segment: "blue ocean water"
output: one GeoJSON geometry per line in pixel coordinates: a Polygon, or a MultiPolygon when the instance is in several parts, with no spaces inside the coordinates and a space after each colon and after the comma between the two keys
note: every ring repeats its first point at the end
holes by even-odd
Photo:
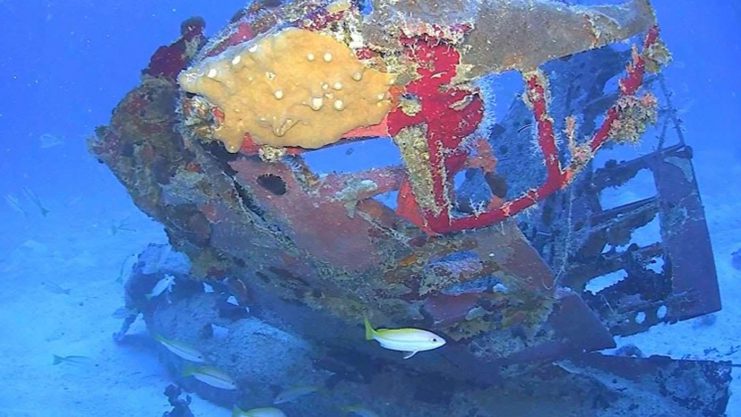
{"type": "MultiPolygon", "coordinates": [[[[172,378],[158,361],[155,347],[146,342],[120,347],[109,336],[119,328],[120,318],[112,314],[123,305],[122,277],[146,244],[168,242],[161,226],[135,208],[128,193],[105,165],[99,164],[87,149],[87,141],[97,126],[109,123],[113,107],[136,85],[154,50],[177,39],[180,22],[192,16],[203,16],[208,35],[225,25],[244,2],[239,0],[207,1],[40,1],[0,0],[0,85],[4,94],[0,104],[0,237],[0,329],[4,333],[0,340],[0,416],[90,416],[101,415],[154,416],[170,409],[162,392],[172,378]],[[94,363],[52,365],[53,356],[84,356],[94,363]]],[[[622,342],[638,345],[645,354],[660,354],[678,358],[741,362],[741,327],[737,318],[741,312],[741,255],[732,256],[741,249],[741,140],[737,128],[741,120],[741,6],[735,1],[655,0],[654,4],[663,39],[674,56],[664,73],[688,143],[694,150],[694,165],[710,232],[723,304],[722,312],[670,326],[662,325],[622,342]]],[[[230,411],[196,398],[192,407],[197,416],[228,416],[230,411]]],[[[741,417],[741,401],[736,393],[731,398],[725,415],[741,417]]],[[[731,389],[741,390],[741,376],[734,370],[731,389]]],[[[364,156],[370,166],[376,153],[364,156]]]]}

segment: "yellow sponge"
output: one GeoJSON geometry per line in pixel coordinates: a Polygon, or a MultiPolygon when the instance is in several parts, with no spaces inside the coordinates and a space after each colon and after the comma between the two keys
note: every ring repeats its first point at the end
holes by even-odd
{"type": "Polygon", "coordinates": [[[224,143],[229,152],[238,152],[246,133],[257,143],[278,147],[295,146],[306,148],[318,148],[337,141],[347,132],[356,128],[380,123],[391,107],[391,98],[388,91],[395,78],[392,74],[382,72],[363,65],[348,46],[327,35],[302,29],[288,28],[247,45],[233,47],[214,57],[208,58],[179,75],[178,81],[185,91],[203,96],[223,111],[224,121],[215,131],[215,136],[224,143]]]}

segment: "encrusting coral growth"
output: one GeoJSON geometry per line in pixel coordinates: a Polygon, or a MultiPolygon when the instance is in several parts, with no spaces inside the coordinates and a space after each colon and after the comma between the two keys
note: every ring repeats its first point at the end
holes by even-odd
{"type": "MultiPolygon", "coordinates": [[[[596,360],[607,369],[632,369],[662,387],[672,381],[654,381],[656,372],[673,372],[665,358],[615,363],[589,353],[614,346],[614,338],[720,309],[720,300],[703,213],[690,163],[691,151],[685,145],[666,147],[636,159],[590,167],[596,152],[607,144],[634,142],[657,116],[658,99],[643,85],[669,58],[646,0],[630,0],[615,6],[571,7],[550,0],[416,1],[379,0],[258,0],[239,12],[228,26],[206,41],[197,19],[188,23],[181,39],[157,51],[142,81],[116,108],[110,127],[100,128],[90,148],[124,183],[139,207],[165,226],[171,244],[191,260],[189,275],[152,274],[144,257],[128,288],[127,313],[121,336],[141,310],[152,333],[189,344],[226,377],[231,398],[190,377],[182,385],[230,405],[273,404],[277,387],[326,382],[331,395],[316,395],[287,406],[291,415],[321,416],[338,414],[333,397],[344,402],[381,395],[379,415],[459,416],[487,412],[506,415],[533,413],[532,404],[563,400],[564,383],[572,387],[576,378],[552,362],[596,360]],[[426,329],[450,341],[447,347],[406,360],[361,340],[363,318],[390,328],[426,329]],[[656,195],[605,210],[600,203],[601,191],[627,182],[641,172],[654,176],[656,195]],[[497,80],[481,76],[509,69],[521,73],[524,87],[503,115],[492,117],[497,80]],[[352,143],[314,156],[306,149],[340,139],[350,141],[376,140],[397,148],[402,165],[364,167],[366,162],[385,163],[377,149],[352,143]],[[662,241],[610,250],[657,218],[662,241]],[[620,269],[628,276],[596,296],[584,288],[592,279],[620,269]],[[506,410],[480,403],[470,387],[497,386],[506,410]],[[643,48],[605,48],[585,54],[577,53],[631,37],[645,32],[643,48]],[[513,392],[552,382],[554,397],[538,391],[519,400],[523,408],[513,409],[513,392]],[[176,281],[174,290],[152,298],[153,289],[176,281]],[[604,91],[613,79],[619,86],[615,95],[604,91]],[[173,76],[191,64],[177,85],[173,76]],[[542,201],[537,210],[511,218],[542,201]],[[453,394],[467,405],[456,405],[453,394]]],[[[729,366],[706,364],[676,381],[710,379],[704,393],[681,397],[693,410],[658,412],[662,415],[693,416],[703,413],[698,403],[726,404],[729,366]]],[[[185,359],[160,341],[175,376],[185,359]]],[[[593,414],[592,401],[570,401],[578,408],[565,414],[593,414]]],[[[616,398],[587,387],[571,397],[616,398]]],[[[674,112],[667,95],[658,116],[668,123],[674,112]]],[[[633,412],[640,395],[623,404],[633,412]]]]}
{"type": "Polygon", "coordinates": [[[337,141],[347,132],[355,128],[377,124],[391,108],[389,89],[395,76],[364,66],[348,46],[324,34],[296,28],[288,28],[253,43],[231,48],[182,73],[178,79],[180,84],[186,91],[204,96],[223,113],[223,119],[213,133],[232,152],[238,152],[246,134],[257,144],[279,147],[296,146],[307,148],[318,148],[337,141]]]}
{"type": "Polygon", "coordinates": [[[621,6],[590,9],[556,7],[550,2],[534,2],[528,10],[519,2],[454,2],[443,7],[463,14],[450,21],[435,2],[378,2],[368,15],[355,2],[310,0],[288,3],[279,10],[256,14],[254,23],[245,15],[209,46],[195,65],[182,73],[177,80],[186,94],[181,103],[184,125],[195,139],[220,140],[228,152],[259,156],[262,161],[273,162],[346,139],[391,138],[399,148],[407,174],[398,181],[396,214],[431,235],[483,228],[513,216],[569,185],[606,141],[635,141],[655,117],[655,101],[650,94],[640,92],[645,71],[659,70],[670,56],[661,42],[649,3],[630,1],[621,6]],[[635,48],[625,76],[621,81],[617,102],[606,114],[601,127],[588,139],[577,140],[574,117],[569,137],[569,157],[559,150],[554,121],[550,114],[548,77],[537,68],[549,60],[590,49],[646,31],[643,49],[635,48]],[[537,144],[546,168],[546,181],[510,197],[503,190],[503,178],[496,170],[497,159],[488,140],[491,93],[483,90],[478,75],[514,68],[524,76],[524,96],[532,112],[537,144]],[[468,169],[480,169],[492,191],[491,200],[460,211],[454,176],[468,169]],[[554,26],[547,31],[527,30],[526,36],[512,29],[518,27],[537,28],[547,23],[554,26]],[[587,17],[590,24],[583,27],[572,24],[587,17]],[[506,53],[493,57],[492,44],[506,53]],[[287,25],[274,31],[270,28],[279,20],[287,25]]]}

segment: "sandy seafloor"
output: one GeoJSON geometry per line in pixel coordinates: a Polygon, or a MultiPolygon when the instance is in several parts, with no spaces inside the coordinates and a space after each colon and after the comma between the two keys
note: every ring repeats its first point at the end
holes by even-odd
{"type": "MultiPolygon", "coordinates": [[[[126,344],[116,345],[110,335],[119,328],[120,320],[111,315],[122,303],[121,267],[149,243],[167,241],[161,227],[142,214],[106,168],[87,155],[83,137],[94,125],[86,123],[49,126],[29,126],[29,134],[13,136],[24,144],[15,147],[5,142],[0,162],[1,194],[17,196],[26,215],[0,202],[0,368],[0,417],[55,416],[159,416],[168,409],[163,390],[172,381],[158,362],[152,342],[144,336],[141,322],[134,326],[126,344]],[[51,365],[53,355],[83,355],[91,358],[87,363],[51,365]],[[37,194],[49,212],[45,218],[23,193],[24,187],[37,194]],[[39,137],[46,132],[61,139],[61,144],[42,149],[39,137]],[[28,153],[22,158],[11,157],[9,149],[23,149],[28,153]],[[127,230],[115,230],[124,223],[127,230]]],[[[618,341],[635,344],[646,354],[663,354],[678,358],[729,360],[741,364],[741,271],[732,268],[730,252],[741,248],[741,139],[734,125],[741,114],[739,82],[731,75],[736,72],[729,63],[740,64],[738,25],[730,37],[736,48],[719,48],[719,39],[730,39],[719,32],[739,19],[725,13],[721,7],[704,15],[688,2],[678,1],[675,8],[688,7],[688,14],[719,22],[706,28],[682,25],[684,12],[659,8],[659,19],[665,18],[665,38],[676,54],[675,69],[667,74],[680,108],[687,104],[684,115],[688,141],[695,149],[695,164],[710,229],[724,306],[721,313],[669,326],[657,326],[649,332],[618,341]]],[[[197,417],[229,416],[229,411],[195,398],[192,407],[197,417]]],[[[732,395],[727,415],[741,417],[741,394],[732,395]]],[[[741,375],[735,367],[732,391],[741,393],[741,375]]],[[[130,86],[123,86],[101,113],[105,114],[130,86]]],[[[148,52],[166,39],[143,46],[148,52]]],[[[0,130],[6,142],[11,131],[0,130]]],[[[9,117],[7,108],[0,121],[9,117]]]]}

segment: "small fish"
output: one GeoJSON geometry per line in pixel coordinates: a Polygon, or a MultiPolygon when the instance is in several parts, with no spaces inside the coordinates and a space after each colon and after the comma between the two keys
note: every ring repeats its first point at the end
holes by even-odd
{"type": "Polygon", "coordinates": [[[153,334],[153,338],[171,352],[181,358],[194,363],[205,363],[206,361],[204,355],[200,352],[184,343],[166,338],[158,334],[153,334]]]}
{"type": "Polygon", "coordinates": [[[285,413],[279,409],[271,407],[259,408],[255,408],[245,411],[236,406],[234,406],[232,413],[232,417],[287,417],[285,413]]]}
{"type": "Polygon", "coordinates": [[[144,296],[149,300],[150,300],[160,295],[166,291],[170,292],[175,283],[174,281],[175,279],[174,275],[166,274],[165,277],[159,280],[148,294],[144,296]]]}
{"type": "Polygon", "coordinates": [[[63,363],[74,364],[85,364],[89,362],[90,358],[86,356],[78,355],[73,355],[61,356],[54,354],[53,357],[53,365],[58,365],[63,363]]]}
{"type": "Polygon", "coordinates": [[[10,208],[26,217],[28,217],[28,213],[22,208],[20,202],[17,197],[11,194],[7,194],[5,197],[6,202],[10,208]]]}
{"type": "Polygon", "coordinates": [[[124,280],[124,275],[126,274],[127,268],[130,269],[129,262],[132,259],[136,259],[136,254],[129,254],[123,261],[120,266],[118,277],[117,277],[115,282],[117,283],[121,283],[122,284],[124,280]]]}
{"type": "Polygon", "coordinates": [[[120,307],[114,311],[111,315],[111,317],[118,319],[125,319],[131,316],[135,316],[139,314],[139,311],[134,308],[123,306],[124,307],[120,307]]]}
{"type": "Polygon", "coordinates": [[[192,377],[206,384],[216,388],[227,390],[233,390],[237,389],[236,384],[232,378],[222,371],[214,367],[208,366],[187,365],[183,370],[182,376],[187,377],[193,376],[192,377]]]}
{"type": "Polygon", "coordinates": [[[43,217],[45,217],[49,214],[50,210],[45,207],[38,196],[36,195],[34,191],[26,187],[25,186],[22,190],[25,195],[39,210],[43,217]]]}
{"type": "Polygon", "coordinates": [[[42,282],[42,285],[49,291],[56,294],[60,294],[69,295],[71,291],[72,290],[68,288],[64,288],[57,284],[51,281],[44,281],[46,282],[42,282]]]}
{"type": "Polygon", "coordinates": [[[119,232],[123,231],[128,232],[136,232],[136,229],[131,228],[127,226],[121,224],[117,225],[115,224],[111,226],[111,235],[115,235],[119,232]]]}
{"type": "Polygon", "coordinates": [[[291,387],[279,393],[274,399],[273,404],[281,404],[293,401],[298,398],[320,391],[322,387],[317,385],[298,385],[300,386],[291,387]]]}
{"type": "Polygon", "coordinates": [[[63,139],[58,136],[50,133],[44,133],[39,136],[40,148],[43,149],[47,149],[58,146],[64,144],[63,139]]]}
{"type": "Polygon", "coordinates": [[[734,268],[738,270],[741,270],[741,249],[738,249],[732,253],[731,256],[731,263],[734,268]]]}
{"type": "Polygon", "coordinates": [[[345,406],[340,409],[345,413],[362,417],[378,417],[378,414],[360,405],[348,405],[350,406],[345,406]]]}
{"type": "Polygon", "coordinates": [[[405,352],[404,360],[410,358],[420,351],[432,350],[443,346],[446,342],[443,338],[431,332],[425,330],[413,328],[387,329],[374,329],[366,317],[364,321],[366,340],[376,340],[384,348],[391,350],[405,352]]]}

